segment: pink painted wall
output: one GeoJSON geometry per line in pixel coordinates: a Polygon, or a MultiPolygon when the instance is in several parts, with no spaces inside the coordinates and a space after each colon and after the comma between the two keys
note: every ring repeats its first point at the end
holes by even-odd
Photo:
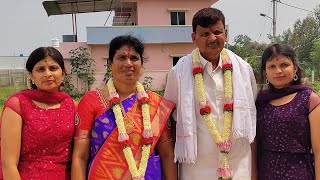
{"type": "MultiPolygon", "coordinates": [[[[137,2],[137,9],[132,9],[132,15],[137,14],[137,25],[169,25],[171,24],[169,8],[178,8],[189,9],[186,13],[186,24],[191,25],[193,15],[200,9],[211,6],[216,0],[119,0],[125,2],[137,2]]],[[[152,90],[162,90],[166,82],[166,78],[167,72],[172,68],[172,57],[169,55],[184,54],[189,54],[195,47],[193,43],[178,43],[174,44],[145,44],[145,54],[147,58],[147,62],[144,63],[144,72],[140,80],[141,82],[145,76],[149,76],[153,77],[152,90]]],[[[65,43],[60,44],[60,49],[65,59],[69,58],[68,52],[72,49],[74,49],[80,46],[91,48],[92,57],[96,62],[96,72],[95,76],[96,80],[91,89],[99,88],[105,85],[103,80],[106,70],[104,65],[107,63],[106,58],[108,55],[108,46],[104,45],[88,45],[85,43],[65,43]]],[[[70,72],[71,66],[66,62],[68,72],[70,72]]],[[[83,88],[80,83],[80,88],[83,88]]]]}
{"type": "Polygon", "coordinates": [[[154,79],[152,83],[152,90],[158,90],[156,91],[163,90],[164,88],[166,83],[166,79],[168,71],[173,67],[173,63],[171,55],[178,54],[187,54],[191,52],[195,47],[194,44],[190,43],[178,44],[149,44],[145,45],[145,54],[148,59],[146,63],[144,63],[144,68],[143,73],[140,79],[141,83],[142,82],[145,76],[149,76],[153,78],[154,79]]]}
{"type": "Polygon", "coordinates": [[[189,8],[190,10],[186,12],[186,24],[191,26],[192,22],[192,18],[195,13],[199,10],[205,7],[210,7],[212,4],[212,2],[208,0],[137,0],[138,23],[138,25],[170,25],[171,23],[170,17],[170,13],[167,8],[189,8]]]}
{"type": "MultiPolygon", "coordinates": [[[[190,43],[183,43],[179,44],[145,44],[145,56],[147,59],[144,63],[144,67],[143,74],[140,79],[141,83],[145,76],[150,76],[154,79],[152,83],[152,90],[162,90],[166,82],[166,76],[168,72],[172,67],[172,59],[171,55],[180,54],[187,54],[191,52],[195,48],[194,44],[190,43]]],[[[65,59],[69,59],[69,51],[76,48],[80,46],[86,47],[91,49],[92,57],[96,62],[96,67],[95,76],[96,80],[90,89],[102,88],[106,83],[103,81],[106,70],[104,65],[107,63],[108,51],[109,50],[107,45],[88,45],[85,43],[60,43],[60,51],[65,59]]],[[[82,84],[80,80],[73,78],[73,83],[79,90],[83,90],[85,88],[83,82],[82,84]]],[[[66,68],[68,73],[70,73],[71,67],[66,60],[66,68]]]]}
{"type": "MultiPolygon", "coordinates": [[[[69,53],[72,49],[75,49],[81,46],[84,47],[89,48],[91,51],[91,57],[95,60],[96,64],[95,69],[96,74],[95,75],[96,80],[92,86],[91,85],[91,89],[94,89],[101,86],[101,85],[105,85],[102,82],[106,71],[104,66],[106,63],[106,59],[105,59],[107,52],[107,47],[104,45],[90,45],[90,46],[85,42],[64,42],[60,44],[59,50],[63,56],[65,60],[65,64],[68,75],[71,71],[71,67],[72,68],[68,60],[70,58],[69,53]]],[[[76,78],[76,75],[72,75],[72,84],[80,91],[85,91],[85,85],[80,79],[76,78]]]]}
{"type": "Polygon", "coordinates": [[[146,63],[144,65],[145,68],[149,70],[168,70],[172,68],[172,57],[169,55],[178,54],[187,54],[191,52],[195,47],[192,43],[179,43],[175,44],[148,44],[145,46],[146,56],[148,58],[146,63]]]}

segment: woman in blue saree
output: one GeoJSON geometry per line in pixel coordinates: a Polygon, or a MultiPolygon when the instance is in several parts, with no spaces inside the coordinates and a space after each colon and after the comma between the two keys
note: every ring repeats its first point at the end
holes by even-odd
{"type": "Polygon", "coordinates": [[[107,88],[87,92],[79,103],[76,120],[76,127],[75,142],[72,165],[72,179],[78,180],[85,179],[142,179],[154,180],[169,179],[177,179],[176,168],[174,160],[173,146],[170,127],[167,125],[169,116],[174,106],[173,103],[154,93],[149,91],[145,92],[148,99],[150,121],[153,135],[149,144],[151,148],[148,157],[146,169],[140,176],[134,176],[128,162],[128,157],[124,154],[123,149],[130,145],[135,166],[140,169],[139,165],[144,152],[142,147],[146,145],[144,134],[144,119],[141,100],[137,91],[137,82],[141,72],[141,68],[143,61],[144,46],[137,38],[129,35],[116,37],[110,42],[109,57],[109,64],[112,70],[113,82],[121,109],[126,133],[129,137],[130,143],[123,145],[119,139],[119,130],[113,107],[112,98],[114,93],[107,88]]]}

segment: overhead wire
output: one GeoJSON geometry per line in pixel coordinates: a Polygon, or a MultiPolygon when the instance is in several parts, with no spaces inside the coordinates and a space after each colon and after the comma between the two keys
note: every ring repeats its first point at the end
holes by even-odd
{"type": "Polygon", "coordinates": [[[309,10],[299,7],[285,3],[279,0],[277,0],[278,3],[291,7],[297,9],[308,12],[312,13],[316,13],[316,12],[309,10]]]}
{"type": "MultiPolygon", "coordinates": [[[[280,0],[274,0],[277,2],[283,5],[291,7],[297,9],[308,12],[312,13],[316,13],[316,12],[306,9],[296,6],[283,2],[280,0]]],[[[260,41],[262,34],[263,29],[267,20],[268,19],[266,19],[263,26],[262,27],[261,31],[259,32],[261,32],[259,36],[258,42],[260,41]]],[[[269,32],[271,35],[272,26],[272,24],[269,32]]],[[[268,15],[270,13],[271,5],[271,3],[269,9],[268,15]]],[[[276,16],[277,18],[277,13],[276,16]]],[[[277,7],[277,4],[276,5],[277,7]]]]}
{"type": "MultiPolygon", "coordinates": [[[[267,19],[266,17],[262,27],[260,31],[260,33],[258,41],[259,43],[263,32],[263,30],[266,24],[267,20],[267,19]]],[[[268,11],[268,15],[270,13],[271,7],[272,4],[270,2],[269,10],[268,11]]],[[[268,32],[271,32],[271,28],[270,31],[268,32]]]]}

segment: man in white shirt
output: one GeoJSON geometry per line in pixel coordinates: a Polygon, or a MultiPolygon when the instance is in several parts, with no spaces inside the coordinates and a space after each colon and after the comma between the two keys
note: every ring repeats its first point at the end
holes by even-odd
{"type": "Polygon", "coordinates": [[[256,162],[254,141],[256,130],[256,117],[255,100],[257,92],[257,88],[256,83],[252,69],[248,63],[232,52],[224,48],[225,41],[227,37],[225,26],[225,18],[223,14],[220,10],[213,8],[203,8],[194,15],[192,23],[193,28],[192,39],[198,48],[188,55],[181,58],[178,62],[176,66],[171,69],[169,73],[164,97],[176,103],[176,109],[173,114],[176,124],[175,161],[180,162],[179,171],[179,180],[210,179],[222,179],[245,180],[256,179],[255,162],[256,162]],[[227,111],[232,113],[228,127],[228,120],[225,115],[227,111]],[[200,101],[201,96],[200,92],[204,92],[206,101],[200,101]],[[208,124],[204,117],[209,114],[211,118],[208,124]],[[231,98],[227,97],[227,92],[231,92],[231,98]],[[201,76],[200,80],[195,78],[197,74],[201,76]],[[227,75],[228,70],[232,75],[227,75]],[[209,124],[213,120],[213,126],[209,124]],[[230,81],[231,87],[227,85],[230,81]],[[208,106],[210,110],[205,110],[208,106]],[[232,107],[228,109],[228,105],[232,107]]]}

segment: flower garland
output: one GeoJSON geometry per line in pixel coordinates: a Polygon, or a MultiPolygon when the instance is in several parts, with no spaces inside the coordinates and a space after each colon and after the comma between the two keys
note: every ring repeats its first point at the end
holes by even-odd
{"type": "Polygon", "coordinates": [[[233,112],[233,107],[232,74],[232,63],[224,49],[221,53],[222,63],[222,69],[224,76],[224,92],[225,98],[224,109],[223,107],[224,113],[223,129],[222,136],[218,131],[216,125],[213,120],[211,113],[211,108],[209,103],[205,95],[203,80],[203,69],[200,60],[199,51],[197,48],[193,55],[193,68],[192,72],[194,76],[199,102],[200,109],[200,113],[209,129],[211,135],[214,140],[215,141],[222,156],[222,160],[220,166],[217,171],[217,174],[220,180],[231,180],[233,175],[233,171],[229,166],[227,155],[230,152],[231,146],[230,136],[232,120],[233,112]]]}
{"type": "Polygon", "coordinates": [[[112,109],[115,115],[116,120],[116,124],[118,128],[118,134],[119,132],[118,140],[120,144],[121,148],[123,152],[133,179],[136,180],[144,180],[144,177],[147,166],[148,160],[150,153],[151,146],[153,142],[153,136],[150,118],[149,105],[149,99],[148,95],[145,91],[143,85],[137,81],[136,88],[137,86],[137,94],[138,102],[142,108],[143,126],[143,134],[142,132],[143,139],[142,154],[139,169],[136,165],[135,160],[133,156],[132,150],[130,146],[131,142],[130,140],[124,124],[123,115],[121,109],[121,102],[118,94],[114,86],[113,80],[114,79],[110,78],[107,83],[109,94],[109,100],[112,106],[112,109]]]}

